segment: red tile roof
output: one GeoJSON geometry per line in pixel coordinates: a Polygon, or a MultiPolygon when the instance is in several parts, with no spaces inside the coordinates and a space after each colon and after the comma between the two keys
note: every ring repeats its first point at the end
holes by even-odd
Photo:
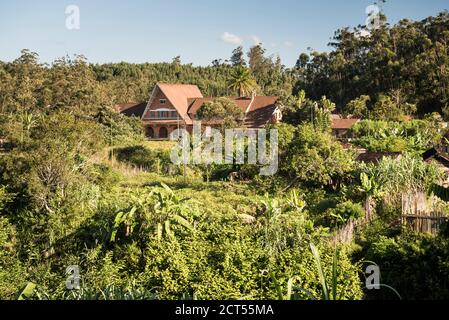
{"type": "Polygon", "coordinates": [[[116,106],[115,107],[116,110],[121,113],[128,116],[142,117],[147,105],[147,102],[143,102],[141,103],[132,103],[120,104],[116,106]]]}
{"type": "MultiPolygon", "coordinates": [[[[270,121],[273,114],[277,107],[276,104],[278,100],[278,97],[272,96],[255,96],[254,98],[250,97],[226,97],[231,100],[246,114],[245,119],[245,125],[250,128],[260,128],[265,126],[270,121]]],[[[200,108],[206,103],[215,99],[208,97],[209,98],[191,99],[190,102],[190,106],[188,112],[191,117],[194,117],[200,108]]]]}
{"type": "MultiPolygon", "coordinates": [[[[265,107],[274,105],[277,103],[278,97],[272,96],[257,96],[253,99],[250,97],[226,97],[231,100],[244,112],[251,112],[265,107]]],[[[199,109],[205,104],[203,103],[210,102],[216,98],[207,97],[209,98],[192,99],[189,109],[188,114],[196,114],[199,109]]]]}
{"type": "Polygon", "coordinates": [[[332,119],[332,126],[331,124],[332,129],[349,129],[361,120],[359,119],[341,119],[336,118],[332,119]]]}
{"type": "Polygon", "coordinates": [[[162,92],[173,105],[177,110],[181,117],[186,118],[184,119],[188,118],[187,114],[189,107],[189,100],[196,98],[203,98],[203,96],[199,89],[196,85],[176,84],[168,84],[158,83],[157,85],[162,92]]]}
{"type": "Polygon", "coordinates": [[[366,153],[362,153],[357,156],[357,161],[359,161],[367,163],[379,163],[385,157],[389,157],[395,159],[400,159],[402,156],[402,154],[398,152],[364,152],[366,153]]]}
{"type": "MultiPolygon", "coordinates": [[[[251,111],[246,115],[245,120],[245,126],[249,128],[262,128],[266,126],[272,120],[273,114],[275,111],[277,107],[276,105],[272,104],[273,105],[268,105],[264,107],[255,107],[253,111],[251,111]]],[[[252,107],[251,110],[253,109],[252,107]]]]}

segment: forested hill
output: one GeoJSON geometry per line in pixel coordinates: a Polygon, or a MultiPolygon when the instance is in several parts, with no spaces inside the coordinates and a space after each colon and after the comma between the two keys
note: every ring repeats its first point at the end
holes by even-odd
{"type": "Polygon", "coordinates": [[[316,52],[309,55],[302,54],[296,67],[296,88],[305,90],[313,98],[318,98],[325,94],[342,109],[350,101],[362,95],[369,95],[372,100],[382,99],[381,95],[388,95],[399,108],[405,108],[406,112],[413,111],[412,105],[416,105],[421,114],[438,110],[448,103],[449,89],[449,16],[448,12],[444,12],[435,17],[430,17],[419,22],[403,20],[393,26],[383,23],[380,28],[373,30],[369,36],[360,36],[367,31],[360,27],[352,30],[346,28],[336,32],[334,40],[331,44],[335,50],[329,54],[316,52]]]}
{"type": "Polygon", "coordinates": [[[437,110],[446,117],[449,92],[449,12],[444,12],[419,22],[403,20],[393,26],[388,25],[384,16],[380,28],[368,32],[363,25],[354,29],[345,28],[337,31],[331,44],[333,51],[323,53],[312,51],[301,54],[295,66],[285,67],[278,57],[268,57],[262,46],[254,46],[246,55],[239,46],[228,61],[214,60],[210,66],[200,67],[183,64],[179,56],[170,63],[137,64],[121,63],[97,65],[89,64],[83,56],[58,59],[50,65],[41,65],[37,54],[24,50],[18,59],[10,63],[0,62],[0,111],[4,112],[35,107],[41,108],[62,106],[79,107],[85,112],[89,112],[102,105],[112,105],[117,103],[145,101],[157,81],[197,84],[205,95],[212,96],[235,94],[228,89],[228,81],[234,68],[247,65],[257,82],[259,94],[279,95],[286,104],[293,105],[302,89],[313,101],[325,96],[336,103],[339,112],[382,118],[397,118],[406,115],[423,115],[437,110]]]}

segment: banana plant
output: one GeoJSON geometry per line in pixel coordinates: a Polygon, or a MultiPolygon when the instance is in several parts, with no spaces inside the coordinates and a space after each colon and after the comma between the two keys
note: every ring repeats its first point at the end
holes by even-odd
{"type": "Polygon", "coordinates": [[[135,214],[138,208],[134,206],[127,212],[120,212],[116,215],[113,228],[110,239],[111,242],[115,242],[116,240],[117,233],[121,225],[124,224],[126,228],[126,237],[128,237],[133,231],[136,223],[135,222],[135,214]]]}
{"type": "Polygon", "coordinates": [[[288,202],[292,208],[293,208],[298,212],[302,212],[306,205],[305,201],[302,200],[297,194],[296,190],[292,190],[288,199],[288,202]]]}
{"type": "Polygon", "coordinates": [[[359,191],[365,194],[367,199],[372,198],[377,199],[381,198],[383,194],[383,190],[381,186],[378,184],[373,176],[369,177],[366,173],[362,172],[360,175],[361,186],[359,187],[359,191]]]}
{"type": "Polygon", "coordinates": [[[26,300],[50,300],[49,296],[44,290],[34,283],[33,282],[29,282],[20,293],[17,299],[21,301],[26,300]]]}
{"type": "Polygon", "coordinates": [[[189,200],[189,205],[194,203],[188,198],[180,198],[166,185],[162,183],[163,191],[152,190],[148,195],[142,196],[130,196],[134,204],[128,209],[120,212],[116,215],[110,238],[111,243],[117,241],[117,234],[122,225],[125,226],[125,236],[129,237],[139,225],[141,231],[153,228],[158,239],[162,239],[165,234],[169,238],[174,238],[175,234],[173,230],[173,226],[177,226],[189,231],[193,231],[194,227],[193,220],[196,218],[195,211],[186,205],[189,200]]]}
{"type": "Polygon", "coordinates": [[[153,208],[158,218],[157,227],[156,227],[158,239],[162,239],[164,232],[168,237],[173,238],[174,236],[172,229],[172,224],[178,225],[189,231],[193,231],[194,228],[192,223],[187,220],[193,216],[193,210],[186,206],[187,201],[192,200],[189,198],[181,198],[176,195],[170,187],[163,183],[161,184],[165,192],[156,192],[157,200],[153,208]]]}

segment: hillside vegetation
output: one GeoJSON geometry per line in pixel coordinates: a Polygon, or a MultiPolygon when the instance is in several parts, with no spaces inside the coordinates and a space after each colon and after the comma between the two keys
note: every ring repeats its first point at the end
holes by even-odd
{"type": "Polygon", "coordinates": [[[60,58],[49,65],[40,63],[37,54],[25,49],[14,62],[0,62],[0,225],[0,299],[199,299],[398,299],[397,295],[387,288],[369,291],[365,284],[366,261],[377,262],[382,274],[382,283],[392,287],[405,299],[449,298],[449,235],[447,225],[442,225],[438,235],[418,234],[401,225],[402,195],[421,192],[433,199],[435,209],[443,215],[449,214],[447,190],[439,186],[444,175],[435,163],[422,161],[422,153],[435,146],[446,146],[449,85],[449,14],[445,12],[418,22],[404,20],[393,26],[385,23],[369,35],[361,36],[362,28],[337,30],[330,53],[301,53],[296,66],[287,69],[277,57],[267,57],[261,45],[251,48],[247,60],[241,48],[237,48],[228,62],[215,60],[211,66],[203,67],[182,64],[179,56],[171,63],[94,65],[81,56],[60,58]],[[258,165],[173,165],[170,160],[171,142],[145,142],[141,119],[122,116],[112,107],[118,103],[147,100],[156,81],[197,84],[205,95],[217,96],[238,94],[235,76],[245,75],[245,85],[252,84],[259,94],[278,95],[283,105],[284,123],[273,126],[279,133],[279,170],[275,176],[261,177],[258,165]],[[365,119],[351,129],[351,147],[345,146],[332,135],[330,115],[336,112],[365,119]],[[357,161],[356,149],[361,147],[376,152],[401,152],[401,159],[385,158],[378,163],[368,164],[357,161]],[[373,210],[373,221],[358,225],[349,244],[336,241],[341,229],[357,221],[364,221],[367,207],[373,210]],[[67,289],[68,266],[79,266],[80,290],[67,289]],[[229,180],[236,172],[239,179],[229,180]]]}

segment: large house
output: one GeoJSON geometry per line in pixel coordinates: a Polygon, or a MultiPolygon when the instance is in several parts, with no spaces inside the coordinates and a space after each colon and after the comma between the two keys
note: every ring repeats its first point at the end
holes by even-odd
{"type": "MultiPolygon", "coordinates": [[[[197,118],[197,112],[205,103],[215,98],[205,98],[199,89],[196,85],[174,84],[166,84],[158,83],[153,90],[150,100],[146,103],[134,104],[124,104],[116,107],[122,113],[129,116],[141,117],[145,128],[146,136],[150,139],[168,139],[171,133],[177,129],[187,129],[190,133],[193,127],[193,123],[197,118]]],[[[244,122],[246,128],[257,129],[264,128],[266,125],[279,122],[282,118],[282,114],[278,102],[278,97],[272,96],[258,96],[254,94],[250,97],[228,97],[244,112],[245,116],[244,122]]]]}

